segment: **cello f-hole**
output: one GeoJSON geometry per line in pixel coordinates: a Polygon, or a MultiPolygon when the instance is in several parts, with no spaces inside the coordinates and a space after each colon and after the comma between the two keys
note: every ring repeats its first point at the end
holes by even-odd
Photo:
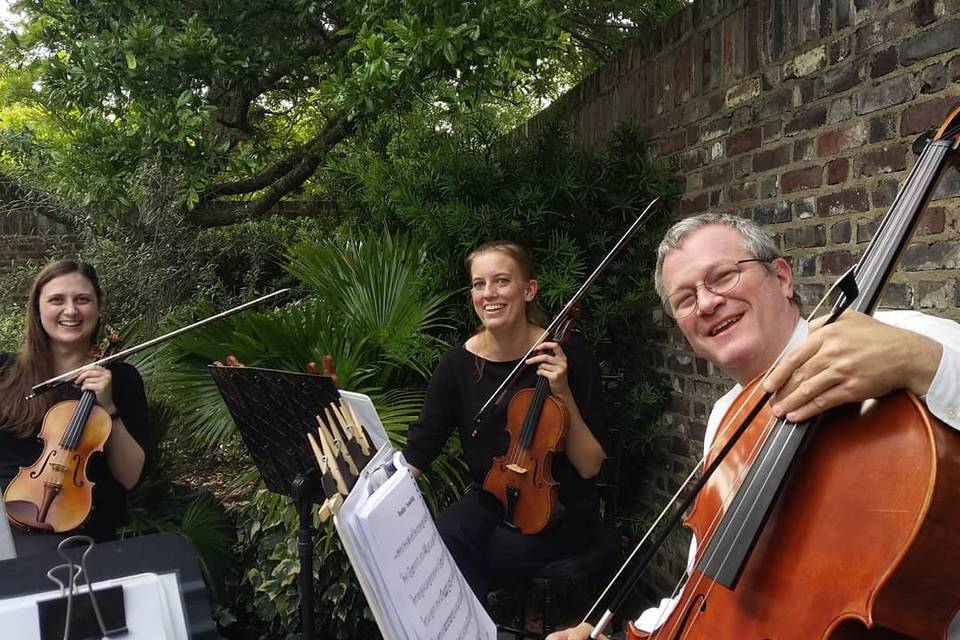
{"type": "Polygon", "coordinates": [[[673,640],[682,640],[684,632],[689,627],[691,616],[696,613],[701,613],[705,611],[707,602],[705,594],[698,594],[691,599],[676,631],[673,636],[673,640]]]}

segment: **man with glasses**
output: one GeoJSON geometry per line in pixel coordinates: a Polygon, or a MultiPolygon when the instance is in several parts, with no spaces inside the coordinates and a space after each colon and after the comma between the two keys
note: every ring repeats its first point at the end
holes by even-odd
{"type": "MultiPolygon", "coordinates": [[[[878,311],[873,317],[849,311],[831,325],[821,326],[821,320],[809,324],[802,318],[789,263],[780,255],[775,242],[754,222],[723,214],[705,214],[680,221],[669,230],[658,248],[655,284],[665,308],[695,351],[738,383],[714,404],[705,431],[704,452],[708,451],[722,418],[745,384],[769,369],[786,348],[787,354],[763,384],[773,394],[773,413],[798,423],[836,406],[882,396],[894,390],[907,389],[924,399],[931,413],[953,428],[960,429],[960,324],[914,311],[878,311]]],[[[634,624],[640,631],[654,631],[667,616],[677,600],[664,599],[658,607],[644,611],[634,624]]],[[[590,624],[549,635],[548,640],[583,640],[589,636],[590,624]]],[[[688,570],[692,568],[697,540],[692,540],[688,570]]]]}

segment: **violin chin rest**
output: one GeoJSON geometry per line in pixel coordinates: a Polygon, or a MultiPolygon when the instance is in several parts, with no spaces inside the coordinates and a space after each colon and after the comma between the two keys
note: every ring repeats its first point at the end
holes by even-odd
{"type": "Polygon", "coordinates": [[[48,523],[39,521],[39,510],[37,506],[31,502],[22,500],[12,500],[5,503],[5,506],[9,519],[16,525],[24,529],[54,532],[54,527],[48,523]]]}

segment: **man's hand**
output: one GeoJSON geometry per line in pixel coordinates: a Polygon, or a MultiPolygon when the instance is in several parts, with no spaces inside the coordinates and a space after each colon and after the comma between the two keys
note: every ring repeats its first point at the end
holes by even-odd
{"type": "MultiPolygon", "coordinates": [[[[546,640],[585,640],[589,639],[593,626],[587,623],[582,623],[576,627],[562,630],[554,632],[547,636],[546,640]]],[[[605,636],[602,634],[598,637],[602,640],[606,640],[605,636]]]]}
{"type": "Polygon", "coordinates": [[[775,416],[786,418],[792,422],[801,422],[839,405],[881,397],[895,390],[908,389],[920,397],[926,393],[939,365],[942,353],[941,344],[919,334],[882,323],[862,313],[847,311],[833,324],[823,326],[824,317],[811,323],[809,337],[777,365],[763,384],[765,390],[774,392],[772,409],[775,416]]]}

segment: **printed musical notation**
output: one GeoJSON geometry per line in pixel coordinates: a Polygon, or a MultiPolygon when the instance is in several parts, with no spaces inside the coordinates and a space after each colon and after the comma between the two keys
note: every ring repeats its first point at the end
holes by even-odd
{"type": "MultiPolygon", "coordinates": [[[[387,639],[400,638],[442,640],[462,639],[493,640],[496,636],[495,626],[469,587],[442,541],[415,481],[406,469],[401,469],[344,514],[342,510],[338,517],[355,519],[348,528],[364,540],[362,564],[369,564],[372,579],[367,581],[375,596],[367,599],[376,602],[375,613],[387,639]]],[[[349,500],[356,501],[357,486],[349,500]]]]}

